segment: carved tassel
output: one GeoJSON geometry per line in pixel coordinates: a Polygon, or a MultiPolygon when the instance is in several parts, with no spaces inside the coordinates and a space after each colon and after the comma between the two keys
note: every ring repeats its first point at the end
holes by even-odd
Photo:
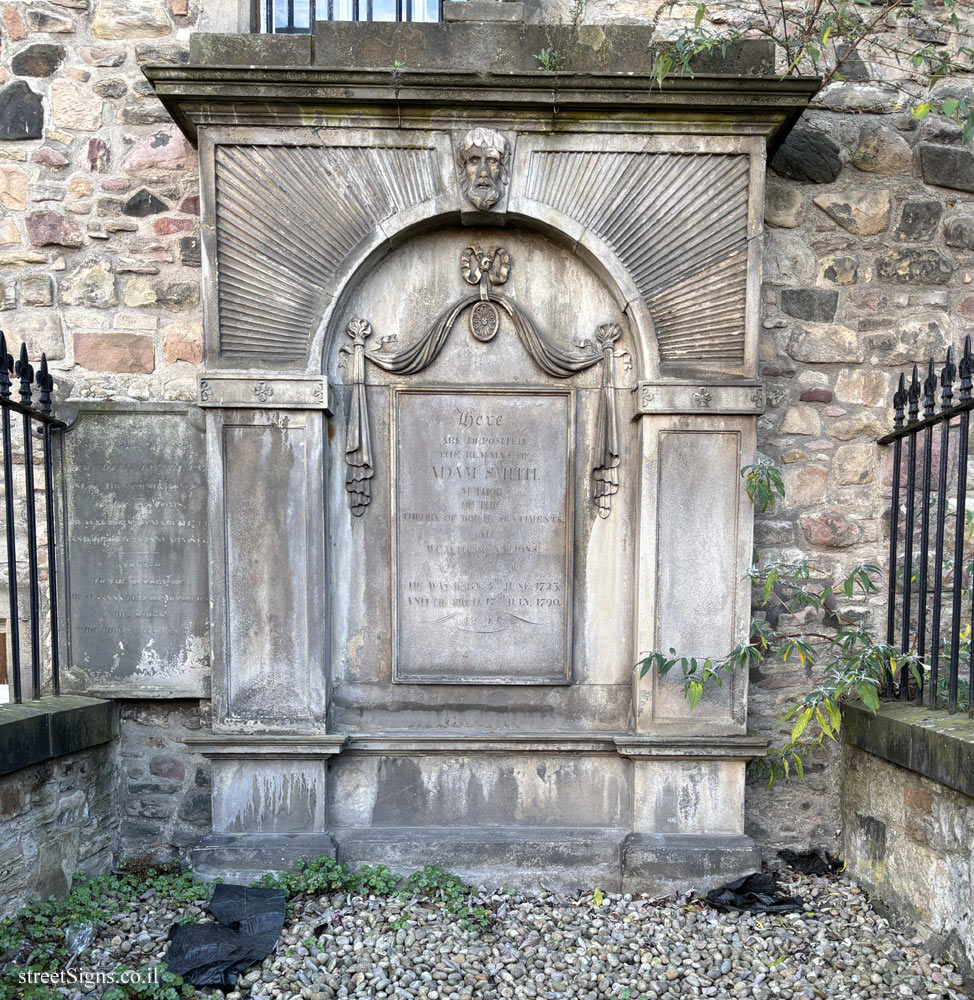
{"type": "Polygon", "coordinates": [[[351,375],[351,396],[347,427],[346,446],[346,489],[352,514],[357,517],[362,515],[371,501],[371,479],[374,474],[365,383],[365,342],[372,332],[370,324],[365,319],[352,319],[345,330],[352,341],[352,349],[343,349],[352,356],[351,375]]]}
{"type": "Polygon", "coordinates": [[[593,496],[599,517],[607,518],[611,509],[611,497],[619,490],[619,453],[618,432],[615,403],[614,343],[623,335],[619,324],[601,324],[596,335],[596,341],[603,354],[602,384],[600,395],[596,441],[597,449],[592,474],[594,483],[593,496]]]}

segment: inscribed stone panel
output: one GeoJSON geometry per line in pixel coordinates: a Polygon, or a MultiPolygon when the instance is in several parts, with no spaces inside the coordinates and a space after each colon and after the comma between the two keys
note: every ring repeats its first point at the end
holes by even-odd
{"type": "Polygon", "coordinates": [[[413,682],[533,684],[571,681],[573,397],[571,390],[400,390],[394,394],[395,470],[393,493],[396,680],[413,682]]]}
{"type": "Polygon", "coordinates": [[[107,404],[96,410],[83,410],[76,425],[64,435],[62,463],[66,518],[66,610],[69,620],[67,655],[72,685],[96,689],[160,690],[178,695],[206,694],[209,658],[207,573],[206,484],[203,434],[187,419],[188,408],[120,408],[107,404]]]}

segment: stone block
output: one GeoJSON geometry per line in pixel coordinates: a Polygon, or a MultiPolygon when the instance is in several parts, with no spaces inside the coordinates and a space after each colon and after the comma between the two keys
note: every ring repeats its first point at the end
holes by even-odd
{"type": "Polygon", "coordinates": [[[83,233],[73,222],[56,211],[44,211],[30,212],[25,219],[28,237],[32,245],[40,247],[52,245],[73,248],[81,247],[85,241],[83,233]]]}
{"type": "MultiPolygon", "coordinates": [[[[192,64],[265,66],[274,65],[300,66],[311,64],[312,34],[287,35],[283,34],[221,34],[209,32],[201,32],[190,35],[190,60],[192,64]]],[[[366,64],[345,63],[341,65],[362,65],[366,64]]]]}
{"type": "Polygon", "coordinates": [[[41,96],[33,91],[25,82],[18,80],[0,88],[0,141],[18,141],[42,138],[44,123],[44,110],[41,96]]]}
{"type": "Polygon", "coordinates": [[[38,6],[27,8],[27,22],[31,31],[45,33],[75,33],[75,25],[72,20],[38,6]]]}
{"type": "Polygon", "coordinates": [[[885,174],[908,176],[913,172],[913,162],[912,150],[904,138],[892,130],[881,125],[865,125],[860,133],[859,142],[852,158],[853,165],[861,171],[885,174]]]}
{"type": "Polygon", "coordinates": [[[46,167],[50,169],[59,170],[69,165],[70,161],[63,153],[51,146],[43,146],[34,153],[32,157],[32,161],[37,164],[46,167]]]}
{"type": "Polygon", "coordinates": [[[172,23],[168,15],[168,5],[165,0],[97,0],[90,30],[95,37],[109,39],[122,39],[156,37],[167,35],[172,31],[172,23]]]}
{"type": "Polygon", "coordinates": [[[39,77],[47,77],[53,75],[59,67],[65,56],[65,50],[62,45],[56,44],[41,43],[31,45],[15,54],[11,62],[11,70],[16,76],[39,77]]]}
{"type": "Polygon", "coordinates": [[[837,255],[824,258],[819,262],[819,275],[821,279],[841,286],[854,284],[858,281],[859,273],[859,263],[858,258],[852,255],[837,255]]]}
{"type": "Polygon", "coordinates": [[[846,548],[859,541],[861,532],[859,526],[850,520],[840,510],[832,510],[818,515],[800,517],[799,522],[803,533],[808,543],[814,546],[829,548],[846,548]]]}
{"type": "Polygon", "coordinates": [[[926,183],[955,190],[974,192],[974,153],[967,147],[959,147],[930,143],[921,143],[918,148],[923,179],[926,183]]]}
{"type": "Polygon", "coordinates": [[[812,363],[861,363],[865,357],[856,332],[841,325],[805,325],[792,336],[787,349],[790,356],[796,361],[812,363]]]}
{"type": "Polygon", "coordinates": [[[129,334],[74,333],[74,354],[76,363],[93,371],[105,371],[139,373],[151,373],[155,366],[153,341],[151,337],[129,334]]]}
{"type": "Polygon", "coordinates": [[[442,0],[442,18],[444,22],[457,21],[500,22],[522,22],[524,18],[524,4],[515,0],[465,0],[442,0]]]}
{"type": "Polygon", "coordinates": [[[838,292],[825,290],[806,288],[808,289],[782,289],[779,300],[782,310],[789,315],[799,319],[817,323],[830,323],[834,318],[838,302],[838,292]]]}
{"type": "Polygon", "coordinates": [[[883,423],[876,415],[866,412],[861,412],[837,421],[830,428],[833,438],[844,441],[864,437],[876,439],[886,433],[887,429],[883,423]]]}
{"type": "Polygon", "coordinates": [[[818,411],[810,406],[793,406],[788,408],[781,423],[780,432],[784,434],[791,434],[811,436],[818,436],[821,432],[821,423],[818,411]]]}
{"type": "Polygon", "coordinates": [[[201,364],[203,359],[203,332],[201,324],[170,324],[163,329],[163,350],[167,361],[172,362],[183,361],[193,364],[201,364]]]}
{"type": "Polygon", "coordinates": [[[86,86],[66,79],[59,79],[52,84],[51,93],[53,120],[58,127],[81,131],[96,131],[101,128],[103,101],[86,86]]]}
{"type": "Polygon", "coordinates": [[[801,509],[823,502],[827,491],[827,473],[825,467],[813,466],[792,466],[783,470],[782,475],[785,488],[785,496],[784,501],[787,507],[801,509]]]}
{"type": "Polygon", "coordinates": [[[687,872],[693,872],[692,885],[701,889],[713,888],[761,869],[760,852],[750,837],[733,835],[632,834],[625,839],[622,848],[622,891],[657,896],[683,891],[688,883],[687,872]]]}
{"type": "Polygon", "coordinates": [[[19,211],[25,209],[27,202],[27,173],[22,169],[15,166],[0,166],[0,204],[14,211],[19,211]]]}
{"type": "Polygon", "coordinates": [[[839,146],[829,137],[819,132],[803,128],[795,128],[789,134],[771,161],[771,168],[775,173],[793,180],[818,184],[829,183],[837,178],[842,168],[839,146]]]}
{"type": "Polygon", "coordinates": [[[144,187],[128,198],[122,207],[122,211],[125,215],[138,218],[160,213],[168,210],[168,206],[144,187]]]}
{"type": "Polygon", "coordinates": [[[117,305],[118,301],[115,291],[114,276],[104,261],[81,267],[69,280],[61,285],[60,299],[64,305],[103,309],[117,305]]]}
{"type": "Polygon", "coordinates": [[[882,280],[899,284],[930,284],[941,285],[948,284],[954,272],[954,264],[940,252],[932,248],[912,250],[891,250],[879,256],[877,260],[877,275],[882,280]]]}
{"type": "Polygon", "coordinates": [[[974,214],[963,214],[953,216],[947,220],[944,231],[945,243],[949,246],[969,250],[974,250],[974,214]]]}
{"type": "Polygon", "coordinates": [[[877,446],[873,444],[848,444],[836,449],[833,459],[833,474],[838,485],[862,485],[876,481],[879,456],[877,446]]]}
{"type": "Polygon", "coordinates": [[[804,217],[806,202],[800,191],[777,184],[769,184],[766,192],[765,205],[765,221],[769,226],[786,229],[792,229],[800,225],[804,217]]]}
{"type": "Polygon", "coordinates": [[[894,238],[899,241],[928,241],[933,238],[940,224],[943,214],[943,207],[940,202],[925,200],[912,200],[904,203],[900,220],[893,234],[894,238]]]}
{"type": "MultiPolygon", "coordinates": [[[[52,279],[47,275],[29,275],[20,280],[21,302],[24,306],[46,307],[53,305],[53,290],[52,279]]],[[[30,357],[37,357],[36,353],[31,353],[30,357]]]]}
{"type": "MultiPolygon", "coordinates": [[[[140,175],[150,175],[160,172],[168,176],[178,172],[196,170],[196,152],[175,125],[166,129],[160,130],[138,142],[126,155],[122,162],[122,170],[129,174],[140,175]]],[[[285,38],[288,36],[253,36],[264,38],[285,38]]]]}
{"type": "Polygon", "coordinates": [[[813,199],[814,203],[824,211],[845,229],[856,235],[863,236],[875,235],[887,229],[890,217],[890,198],[889,191],[868,189],[824,194],[813,199]]]}

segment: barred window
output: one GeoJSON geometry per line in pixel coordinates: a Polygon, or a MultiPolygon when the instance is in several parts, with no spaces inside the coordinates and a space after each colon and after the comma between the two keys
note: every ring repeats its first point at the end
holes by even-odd
{"type": "Polygon", "coordinates": [[[313,32],[315,20],[351,21],[424,22],[435,22],[440,20],[440,0],[262,0],[260,12],[261,18],[261,31],[268,33],[293,34],[313,32]]]}

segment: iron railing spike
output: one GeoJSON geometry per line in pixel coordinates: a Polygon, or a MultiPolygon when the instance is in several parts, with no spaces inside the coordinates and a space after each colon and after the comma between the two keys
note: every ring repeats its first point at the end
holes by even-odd
{"type": "Polygon", "coordinates": [[[914,364],[908,395],[909,412],[909,423],[913,423],[917,421],[919,417],[920,384],[919,377],[918,366],[914,364]]]}
{"type": "Polygon", "coordinates": [[[904,412],[906,404],[905,378],[901,372],[898,387],[893,397],[894,411],[894,427],[901,428],[904,422],[904,412]]]}
{"type": "Polygon", "coordinates": [[[928,373],[924,383],[924,417],[930,417],[934,415],[936,391],[937,387],[937,379],[935,371],[933,358],[931,357],[928,363],[928,373]]]}
{"type": "Polygon", "coordinates": [[[941,400],[941,410],[949,408],[952,404],[953,392],[953,381],[956,375],[956,368],[953,361],[952,347],[947,349],[945,366],[942,371],[940,380],[942,389],[941,400]]]}

